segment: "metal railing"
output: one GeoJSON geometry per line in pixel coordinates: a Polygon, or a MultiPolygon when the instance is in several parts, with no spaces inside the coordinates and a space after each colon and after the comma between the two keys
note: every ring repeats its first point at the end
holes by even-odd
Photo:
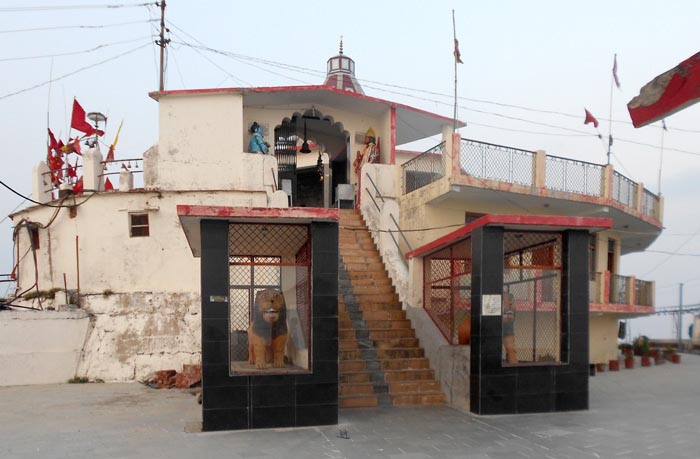
{"type": "Polygon", "coordinates": [[[642,306],[653,306],[652,290],[652,282],[643,280],[635,279],[635,304],[642,306]]]}
{"type": "MultiPolygon", "coordinates": [[[[397,230],[389,230],[389,234],[401,256],[401,260],[406,264],[405,253],[401,248],[394,234],[396,232],[400,235],[409,251],[413,250],[408,240],[400,227],[393,214],[389,213],[390,218],[397,230]]],[[[370,175],[365,175],[369,180],[375,191],[377,197],[384,203],[385,199],[378,188],[376,184],[370,175]]],[[[364,191],[367,191],[367,195],[369,196],[378,212],[381,212],[381,209],[370,190],[366,186],[364,191]]]]}
{"type": "Polygon", "coordinates": [[[602,273],[590,273],[589,284],[589,303],[600,303],[600,298],[602,273]]]}
{"type": "Polygon", "coordinates": [[[642,199],[642,213],[646,215],[656,219],[660,219],[660,201],[659,196],[652,193],[646,189],[644,189],[642,199]]]}
{"type": "Polygon", "coordinates": [[[628,277],[610,273],[609,304],[630,304],[630,298],[628,288],[628,277]]]}
{"type": "Polygon", "coordinates": [[[637,188],[637,184],[625,176],[614,170],[613,178],[612,195],[613,199],[618,202],[629,207],[636,208],[637,188]]]}
{"type": "Polygon", "coordinates": [[[549,189],[595,196],[603,196],[603,180],[604,166],[583,161],[573,160],[555,156],[548,156],[546,158],[545,187],[549,189]]]}
{"type": "Polygon", "coordinates": [[[533,182],[535,159],[535,152],[467,139],[462,139],[460,147],[460,166],[463,173],[474,177],[524,185],[533,187],[533,182]]]}
{"type": "Polygon", "coordinates": [[[444,141],[402,165],[402,189],[404,195],[436,181],[445,176],[445,148],[446,142],[444,141]]]}
{"type": "Polygon", "coordinates": [[[132,173],[143,173],[143,158],[128,158],[126,159],[119,159],[108,161],[102,161],[101,163],[103,167],[103,173],[98,175],[98,177],[102,177],[112,175],[117,175],[124,171],[132,173]],[[110,165],[114,165],[112,164],[119,165],[119,171],[110,172],[106,172],[106,168],[110,165]],[[139,168],[139,162],[141,162],[141,168],[139,168]]]}

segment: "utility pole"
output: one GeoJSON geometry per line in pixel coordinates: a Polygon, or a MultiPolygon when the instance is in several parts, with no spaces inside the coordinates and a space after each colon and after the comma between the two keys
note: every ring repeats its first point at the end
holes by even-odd
{"type": "Polygon", "coordinates": [[[160,32],[159,39],[155,42],[160,48],[160,70],[159,87],[159,91],[164,91],[164,62],[165,48],[170,41],[170,39],[166,39],[164,35],[167,30],[165,27],[165,15],[166,1],[162,0],[160,2],[156,2],[156,5],[160,7],[161,11],[160,32]]]}
{"type": "Polygon", "coordinates": [[[678,352],[682,351],[682,326],[683,320],[682,321],[683,310],[683,283],[680,283],[679,294],[679,306],[678,329],[678,352]]]}

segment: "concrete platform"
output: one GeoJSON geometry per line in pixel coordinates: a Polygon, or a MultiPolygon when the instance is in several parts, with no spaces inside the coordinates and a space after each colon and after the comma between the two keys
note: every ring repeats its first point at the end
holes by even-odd
{"type": "Polygon", "coordinates": [[[648,458],[700,458],[700,356],[684,354],[680,365],[666,364],[662,366],[600,373],[590,379],[591,410],[583,412],[489,417],[472,416],[447,407],[388,407],[340,411],[340,425],[313,428],[207,433],[186,433],[201,420],[200,407],[188,392],[175,390],[154,390],[139,384],[97,384],[0,387],[0,457],[5,458],[237,458],[378,458],[411,459],[436,458],[648,458]]]}

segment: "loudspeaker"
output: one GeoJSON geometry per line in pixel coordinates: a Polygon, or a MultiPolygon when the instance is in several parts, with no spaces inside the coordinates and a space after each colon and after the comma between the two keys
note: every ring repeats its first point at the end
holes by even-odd
{"type": "Polygon", "coordinates": [[[620,339],[624,339],[626,336],[626,322],[621,321],[619,322],[618,337],[620,339]]]}

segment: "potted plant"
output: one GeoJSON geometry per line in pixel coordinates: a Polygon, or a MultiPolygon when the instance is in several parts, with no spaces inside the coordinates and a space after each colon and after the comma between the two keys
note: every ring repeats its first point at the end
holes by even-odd
{"type": "Polygon", "coordinates": [[[610,360],[608,365],[609,371],[619,371],[619,360],[617,359],[613,359],[611,360],[610,360]]]}
{"type": "Polygon", "coordinates": [[[654,360],[655,364],[658,365],[665,363],[665,358],[661,349],[657,348],[653,348],[650,350],[650,354],[654,360]]]}
{"type": "Polygon", "coordinates": [[[638,352],[641,356],[641,364],[643,367],[647,367],[651,365],[650,351],[650,347],[648,337],[641,335],[635,339],[633,346],[635,350],[635,356],[638,352]]]}
{"type": "Polygon", "coordinates": [[[596,363],[596,372],[601,373],[605,371],[606,365],[605,363],[596,363]]]}
{"type": "Polygon", "coordinates": [[[628,343],[622,343],[619,347],[624,357],[624,364],[626,369],[630,369],[634,368],[634,363],[633,346],[628,343]]]}
{"type": "Polygon", "coordinates": [[[680,354],[677,353],[675,348],[671,346],[668,346],[664,348],[664,355],[665,359],[677,364],[680,363],[680,354]]]}

